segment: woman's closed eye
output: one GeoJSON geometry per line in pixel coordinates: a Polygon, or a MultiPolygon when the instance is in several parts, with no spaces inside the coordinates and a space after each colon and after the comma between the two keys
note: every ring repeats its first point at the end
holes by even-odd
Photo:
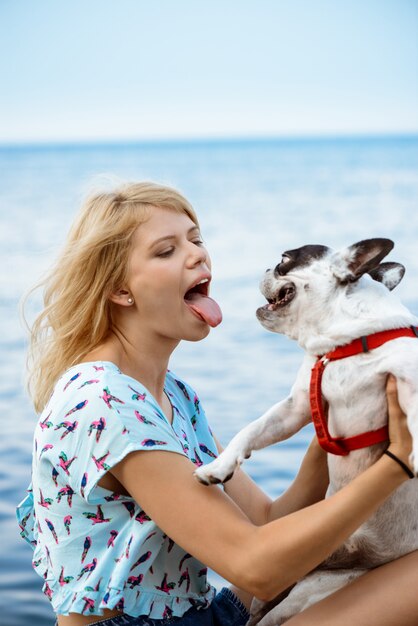
{"type": "MultiPolygon", "coordinates": [[[[167,248],[160,251],[157,251],[156,256],[160,258],[167,258],[171,256],[174,252],[176,248],[175,246],[171,246],[167,248]]],[[[192,243],[199,247],[203,247],[205,244],[203,240],[200,236],[190,239],[191,243],[192,243]]]]}
{"type": "Polygon", "coordinates": [[[156,256],[162,258],[166,258],[172,255],[175,249],[174,247],[171,247],[167,249],[157,253],[156,256]]]}

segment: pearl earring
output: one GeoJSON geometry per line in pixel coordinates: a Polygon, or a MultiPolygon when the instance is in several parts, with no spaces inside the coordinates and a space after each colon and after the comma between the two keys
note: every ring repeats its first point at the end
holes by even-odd
{"type": "Polygon", "coordinates": [[[130,296],[127,300],[128,304],[130,304],[130,305],[134,303],[134,299],[131,297],[130,296]]]}

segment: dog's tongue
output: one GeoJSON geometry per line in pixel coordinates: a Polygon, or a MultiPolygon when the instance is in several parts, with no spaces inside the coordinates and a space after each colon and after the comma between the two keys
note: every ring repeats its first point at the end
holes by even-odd
{"type": "Polygon", "coordinates": [[[196,292],[188,293],[185,302],[193,312],[210,326],[215,328],[222,320],[222,313],[218,304],[210,297],[196,292]]]}

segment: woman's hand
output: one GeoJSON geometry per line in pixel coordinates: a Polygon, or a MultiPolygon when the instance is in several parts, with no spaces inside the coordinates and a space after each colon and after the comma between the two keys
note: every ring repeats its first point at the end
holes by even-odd
{"type": "Polygon", "coordinates": [[[407,425],[406,417],[401,408],[398,401],[398,397],[396,380],[394,376],[390,374],[387,379],[386,392],[388,406],[389,426],[389,437],[390,441],[389,450],[405,463],[409,467],[412,469],[410,462],[410,457],[412,449],[412,439],[409,431],[407,425]]]}

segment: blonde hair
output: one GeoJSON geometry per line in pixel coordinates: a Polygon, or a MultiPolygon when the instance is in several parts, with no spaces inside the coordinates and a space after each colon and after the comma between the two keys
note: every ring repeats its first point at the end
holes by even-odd
{"type": "Polygon", "coordinates": [[[112,323],[109,295],[123,285],[125,280],[132,237],[138,226],[147,220],[154,206],[187,214],[195,224],[199,225],[195,212],[189,202],[177,191],[169,187],[149,182],[127,183],[110,192],[97,193],[87,198],[70,231],[63,249],[54,266],[45,279],[34,288],[44,287],[44,309],[32,325],[28,358],[28,388],[37,412],[41,412],[49,399],[58,378],[70,367],[74,365],[106,338],[112,323]]]}

